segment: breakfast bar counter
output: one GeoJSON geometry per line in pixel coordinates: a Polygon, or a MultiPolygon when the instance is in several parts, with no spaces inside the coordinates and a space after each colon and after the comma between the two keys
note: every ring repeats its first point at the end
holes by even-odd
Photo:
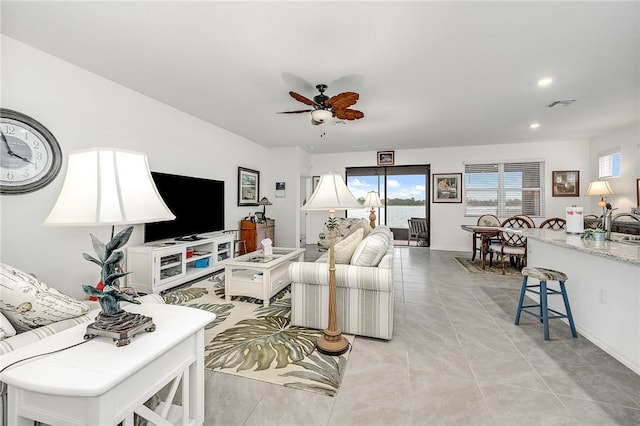
{"type": "MultiPolygon", "coordinates": [[[[623,234],[612,234],[612,240],[598,241],[591,239],[582,239],[579,234],[569,234],[564,231],[541,229],[527,229],[522,232],[527,236],[528,253],[526,262],[530,266],[538,266],[563,271],[568,277],[566,286],[576,327],[581,335],[595,344],[640,375],[640,241],[624,241],[630,237],[623,234]]],[[[562,302],[553,300],[549,303],[552,308],[563,312],[562,302]]]]}

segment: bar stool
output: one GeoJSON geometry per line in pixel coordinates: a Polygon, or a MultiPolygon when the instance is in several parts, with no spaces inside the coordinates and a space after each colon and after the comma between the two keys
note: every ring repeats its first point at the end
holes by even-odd
{"type": "Polygon", "coordinates": [[[564,273],[558,271],[537,267],[524,267],[521,272],[523,277],[520,295],[515,320],[515,325],[519,324],[521,313],[524,312],[537,317],[543,323],[544,333],[544,339],[549,341],[549,319],[567,318],[568,320],[573,338],[577,338],[577,334],[571,312],[565,285],[567,277],[564,273]],[[548,307],[547,298],[547,294],[561,294],[563,298],[566,312],[566,314],[561,313],[548,307]],[[533,305],[523,305],[526,291],[540,295],[540,303],[533,305]],[[559,281],[560,291],[547,288],[547,281],[559,281]],[[539,280],[539,283],[535,285],[526,285],[529,277],[539,280]],[[528,311],[527,308],[535,308],[537,307],[541,308],[536,312],[528,311]],[[556,315],[549,316],[549,311],[556,315]],[[540,289],[538,291],[534,290],[536,288],[540,289]]]}

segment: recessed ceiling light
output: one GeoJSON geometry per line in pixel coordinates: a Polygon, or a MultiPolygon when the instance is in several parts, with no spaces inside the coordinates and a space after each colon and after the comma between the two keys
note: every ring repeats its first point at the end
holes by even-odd
{"type": "Polygon", "coordinates": [[[553,82],[553,79],[550,77],[546,77],[542,78],[537,81],[537,85],[540,87],[545,87],[549,85],[553,82]]]}
{"type": "Polygon", "coordinates": [[[531,129],[536,129],[540,127],[540,123],[534,122],[529,125],[530,130],[531,129]]]}

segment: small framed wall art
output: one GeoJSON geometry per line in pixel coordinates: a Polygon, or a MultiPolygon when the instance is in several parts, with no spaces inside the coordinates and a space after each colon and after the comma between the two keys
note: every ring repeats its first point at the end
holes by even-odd
{"type": "Polygon", "coordinates": [[[276,190],[275,192],[276,198],[283,198],[286,196],[286,192],[285,187],[286,189],[286,183],[284,182],[276,182],[276,190]]]}
{"type": "Polygon", "coordinates": [[[579,196],[579,171],[552,171],[552,197],[575,197],[579,196]]]}
{"type": "Polygon", "coordinates": [[[249,169],[241,167],[238,167],[238,206],[257,206],[259,198],[259,179],[260,175],[259,171],[249,169]]]}
{"type": "Polygon", "coordinates": [[[378,151],[377,154],[377,165],[394,165],[394,151],[378,151]]]}
{"type": "Polygon", "coordinates": [[[432,174],[433,189],[432,191],[434,203],[462,203],[462,173],[452,173],[450,174],[432,174]]]}

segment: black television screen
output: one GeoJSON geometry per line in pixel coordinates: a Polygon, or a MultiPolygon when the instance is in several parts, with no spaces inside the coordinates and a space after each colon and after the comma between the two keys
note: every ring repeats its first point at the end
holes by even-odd
{"type": "Polygon", "coordinates": [[[224,181],[177,175],[151,171],[151,175],[161,196],[168,207],[177,218],[172,221],[155,222],[145,224],[144,231],[144,242],[148,242],[171,238],[177,238],[224,230],[225,221],[224,217],[225,207],[224,181]]]}

